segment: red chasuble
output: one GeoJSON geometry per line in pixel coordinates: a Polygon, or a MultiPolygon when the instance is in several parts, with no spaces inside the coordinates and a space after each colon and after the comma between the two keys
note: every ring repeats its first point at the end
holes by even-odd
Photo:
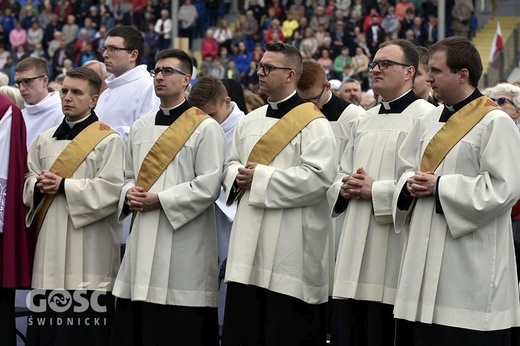
{"type": "MultiPolygon", "coordinates": [[[[8,170],[3,233],[0,233],[0,286],[6,288],[29,288],[31,284],[32,269],[35,243],[35,233],[34,228],[27,228],[25,224],[25,206],[23,202],[24,175],[27,157],[26,138],[26,130],[21,111],[5,96],[0,94],[0,121],[12,106],[12,118],[10,138],[9,166],[8,170]]],[[[6,145],[6,138],[0,138],[0,145],[6,145]]]]}

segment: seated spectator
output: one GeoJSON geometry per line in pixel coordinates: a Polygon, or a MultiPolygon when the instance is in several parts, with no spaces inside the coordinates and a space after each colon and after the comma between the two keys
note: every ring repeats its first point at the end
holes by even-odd
{"type": "Polygon", "coordinates": [[[9,40],[11,47],[11,51],[16,51],[19,46],[25,47],[27,43],[27,32],[22,26],[20,22],[16,23],[15,27],[9,34],[9,40]]]}
{"type": "Polygon", "coordinates": [[[324,26],[324,28],[329,28],[330,24],[330,15],[326,14],[325,12],[325,8],[322,6],[318,6],[316,9],[315,14],[311,17],[310,24],[310,28],[311,26],[316,33],[320,24],[324,26]]]}
{"type": "Polygon", "coordinates": [[[91,18],[88,17],[84,19],[83,23],[84,23],[83,27],[78,34],[78,39],[81,35],[81,30],[86,30],[87,32],[87,38],[91,41],[95,40],[96,32],[97,34],[98,29],[96,29],[100,26],[95,26],[91,19],[91,18]]]}
{"type": "Polygon", "coordinates": [[[353,65],[356,76],[361,82],[362,90],[366,90],[368,87],[368,64],[370,61],[369,57],[365,53],[365,52],[361,47],[357,47],[355,56],[353,58],[353,65]]]}
{"type": "Polygon", "coordinates": [[[354,65],[352,56],[350,56],[350,51],[348,47],[344,46],[341,51],[341,54],[337,56],[334,60],[334,65],[333,63],[334,70],[336,74],[336,78],[343,80],[343,74],[345,70],[352,70],[354,65]]]}
{"type": "MultiPolygon", "coordinates": [[[[55,5],[54,9],[54,13],[59,16],[58,17],[58,21],[62,23],[66,23],[68,19],[69,16],[73,14],[73,11],[72,2],[68,0],[59,0],[59,2],[55,5]]],[[[75,34],[74,37],[76,36],[75,34]]]]}
{"type": "Polygon", "coordinates": [[[438,34],[437,19],[436,15],[432,14],[431,13],[428,17],[428,21],[425,26],[426,34],[426,47],[430,46],[438,40],[438,34]]]}
{"type": "Polygon", "coordinates": [[[293,18],[292,14],[288,12],[287,17],[283,22],[282,25],[282,32],[284,37],[291,37],[294,31],[298,28],[299,24],[297,20],[293,18]]]}
{"type": "MultiPolygon", "coordinates": [[[[287,17],[289,17],[289,13],[290,14],[292,18],[298,22],[299,22],[301,18],[305,16],[306,8],[302,3],[302,0],[294,0],[294,3],[290,6],[288,11],[287,13],[287,17]]],[[[287,36],[288,37],[291,35],[287,36]]]]}
{"type": "Polygon", "coordinates": [[[72,50],[66,41],[62,40],[58,49],[54,53],[52,57],[53,77],[54,78],[63,72],[64,63],[65,59],[70,59],[71,61],[75,58],[72,50]]]}
{"type": "Polygon", "coordinates": [[[54,55],[55,51],[59,49],[61,47],[62,41],[62,35],[60,31],[56,31],[54,34],[54,38],[49,42],[48,43],[47,53],[50,58],[52,58],[54,55]]]}
{"type": "Polygon", "coordinates": [[[6,50],[6,48],[5,44],[1,43],[0,44],[0,69],[1,71],[6,63],[8,55],[9,56],[11,56],[11,54],[10,52],[6,50]]]}
{"type": "Polygon", "coordinates": [[[419,43],[420,46],[425,46],[427,42],[427,33],[422,21],[422,19],[419,15],[414,18],[412,29],[414,33],[415,38],[419,43]]]}
{"type": "Polygon", "coordinates": [[[233,37],[231,31],[228,27],[228,25],[227,20],[223,19],[220,22],[219,27],[214,31],[214,35],[213,35],[217,42],[219,46],[219,50],[222,46],[225,46],[229,52],[230,50],[231,52],[231,42],[233,37]]]}
{"type": "Polygon", "coordinates": [[[24,45],[21,45],[17,46],[15,51],[13,54],[14,61],[17,63],[24,59],[28,57],[29,55],[24,45]]]}
{"type": "Polygon", "coordinates": [[[49,59],[49,58],[46,52],[43,48],[43,47],[42,43],[37,43],[34,47],[34,48],[31,54],[29,55],[32,57],[40,58],[45,60],[48,61],[49,59]]]}
{"type": "Polygon", "coordinates": [[[203,40],[202,39],[202,44],[201,53],[203,60],[207,60],[209,57],[212,62],[213,61],[217,58],[218,53],[218,43],[213,36],[214,32],[212,29],[207,29],[206,34],[203,40]]]}
{"type": "Polygon", "coordinates": [[[266,43],[273,42],[273,35],[276,34],[278,35],[278,39],[282,41],[282,43],[285,39],[285,38],[282,31],[280,27],[280,22],[278,19],[274,19],[271,24],[271,27],[267,29],[264,33],[264,42],[266,43]]]}
{"type": "Polygon", "coordinates": [[[246,12],[246,19],[243,26],[245,41],[247,47],[250,52],[254,49],[255,43],[260,41],[259,28],[258,23],[254,17],[254,13],[251,9],[246,12]]]}
{"type": "Polygon", "coordinates": [[[395,4],[395,13],[397,17],[401,22],[407,15],[408,9],[409,11],[410,9],[415,16],[415,5],[407,0],[401,0],[395,4]]]}
{"type": "Polygon", "coordinates": [[[43,30],[39,25],[37,21],[34,21],[31,26],[29,30],[27,32],[27,42],[31,50],[34,50],[35,46],[42,43],[44,35],[44,31],[43,30]]]}
{"type": "MultiPolygon", "coordinates": [[[[26,0],[20,11],[19,12],[18,18],[20,21],[24,21],[26,17],[30,17],[31,23],[33,18],[34,19],[36,20],[39,15],[38,5],[34,5],[33,0],[26,0]]],[[[27,27],[23,27],[27,30],[30,25],[27,27]]]]}
{"type": "Polygon", "coordinates": [[[75,23],[77,18],[73,15],[69,15],[67,18],[67,22],[62,28],[62,40],[63,40],[69,45],[73,45],[74,43],[77,39],[79,31],[79,26],[75,23]]]}
{"type": "Polygon", "coordinates": [[[80,31],[80,36],[76,41],[73,48],[74,60],[74,64],[75,62],[76,66],[81,65],[80,63],[80,59],[82,54],[86,49],[87,45],[90,45],[91,49],[92,47],[92,41],[88,38],[88,34],[86,29],[82,28],[80,31]]]}
{"type": "Polygon", "coordinates": [[[58,15],[54,14],[52,15],[51,21],[44,29],[44,37],[43,42],[46,49],[48,48],[48,43],[54,39],[55,32],[59,31],[61,35],[62,24],[59,22],[58,18],[59,19],[58,15]]]}
{"type": "Polygon", "coordinates": [[[85,18],[89,18],[92,22],[92,26],[97,29],[100,25],[102,20],[102,17],[97,6],[93,5],[89,7],[89,11],[85,18]]]}
{"type": "Polygon", "coordinates": [[[22,26],[25,30],[28,30],[31,26],[33,22],[37,22],[37,18],[34,14],[33,10],[28,10],[25,17],[23,19],[19,19],[19,22],[21,22],[22,26]]]}
{"type": "Polygon", "coordinates": [[[81,54],[79,65],[80,66],[84,64],[89,61],[94,60],[98,57],[97,56],[96,52],[93,51],[92,44],[88,43],[85,48],[81,54]]]}
{"type": "Polygon", "coordinates": [[[388,8],[388,12],[387,14],[382,20],[382,21],[381,25],[385,31],[387,37],[392,40],[398,38],[398,35],[400,23],[398,19],[395,15],[395,9],[392,5],[388,8]]]}
{"type": "Polygon", "coordinates": [[[315,36],[314,30],[310,27],[307,27],[305,31],[305,36],[302,40],[300,46],[300,54],[301,52],[303,58],[306,59],[312,59],[315,55],[317,53],[318,47],[318,42],[315,36]]]}
{"type": "Polygon", "coordinates": [[[330,34],[322,24],[321,24],[318,26],[318,30],[315,34],[318,44],[318,46],[320,46],[324,45],[325,40],[328,36],[330,39],[330,34]]]}
{"type": "MultiPolygon", "coordinates": [[[[161,10],[161,17],[157,21],[154,28],[155,31],[158,35],[158,49],[161,50],[171,47],[171,40],[172,24],[173,26],[172,20],[169,16],[169,10],[161,10]]],[[[189,35],[183,37],[188,37],[193,38],[193,36],[189,35]]]]}
{"type": "MultiPolygon", "coordinates": [[[[325,67],[333,71],[333,67],[334,63],[330,56],[330,54],[329,50],[325,48],[321,48],[320,51],[320,55],[317,60],[316,62],[322,66],[325,70],[325,67]]],[[[334,76],[330,78],[327,79],[331,79],[335,78],[334,76]]]]}
{"type": "Polygon", "coordinates": [[[116,21],[111,12],[107,8],[103,14],[100,27],[102,25],[106,27],[108,31],[109,30],[116,26],[116,21]]]}
{"type": "Polygon", "coordinates": [[[187,37],[193,39],[194,37],[196,26],[196,22],[198,18],[198,13],[196,7],[193,5],[191,0],[184,0],[184,4],[180,6],[178,14],[179,25],[180,27],[179,36],[183,37],[187,37]]]}
{"type": "Polygon", "coordinates": [[[412,28],[415,15],[414,11],[411,9],[407,9],[405,17],[403,20],[400,20],[400,24],[401,24],[399,32],[399,38],[406,38],[406,31],[412,28]]]}
{"type": "Polygon", "coordinates": [[[55,15],[52,10],[52,6],[50,2],[45,2],[44,6],[44,10],[38,15],[38,23],[41,28],[44,29],[48,26],[47,25],[51,23],[52,19],[55,15]]]}
{"type": "Polygon", "coordinates": [[[237,46],[235,57],[234,59],[236,68],[240,74],[240,78],[247,72],[249,68],[249,64],[251,60],[251,55],[248,51],[246,46],[244,42],[239,42],[237,46]]]}
{"type": "Polygon", "coordinates": [[[247,72],[243,75],[241,80],[241,84],[247,88],[251,89],[251,88],[259,83],[259,78],[257,73],[256,66],[257,62],[253,60],[251,60],[249,64],[249,68],[247,72]]]}

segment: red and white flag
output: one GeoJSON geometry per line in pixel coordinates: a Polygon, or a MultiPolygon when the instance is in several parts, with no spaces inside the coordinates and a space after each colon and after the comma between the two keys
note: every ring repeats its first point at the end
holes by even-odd
{"type": "Polygon", "coordinates": [[[497,22],[497,30],[494,36],[492,43],[491,50],[489,58],[489,63],[493,63],[496,58],[498,55],[503,49],[503,42],[501,30],[499,22],[497,22]]]}

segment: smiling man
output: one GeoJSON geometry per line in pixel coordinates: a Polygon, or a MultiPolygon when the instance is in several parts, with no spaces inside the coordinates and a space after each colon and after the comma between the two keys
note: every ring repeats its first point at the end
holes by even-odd
{"type": "Polygon", "coordinates": [[[118,134],[99,121],[93,110],[98,97],[102,79],[91,69],[80,67],[67,72],[60,92],[65,116],[61,124],[42,133],[31,147],[28,156],[28,177],[25,183],[24,202],[28,208],[27,223],[34,223],[38,232],[32,280],[32,287],[40,291],[33,291],[30,309],[46,303],[41,298],[48,300],[58,291],[57,297],[76,297],[76,290],[82,290],[83,301],[91,302],[96,301],[98,305],[86,303],[86,311],[80,313],[73,303],[66,311],[55,311],[50,303],[43,312],[35,312],[32,321],[41,318],[44,324],[28,322],[27,345],[47,345],[51,339],[63,344],[86,345],[108,345],[114,301],[111,291],[120,262],[119,250],[122,230],[117,221],[117,203],[124,180],[123,167],[123,142],[118,134]],[[100,322],[96,326],[95,319],[100,322]]]}
{"type": "Polygon", "coordinates": [[[335,315],[333,320],[332,339],[336,345],[393,345],[395,325],[392,312],[399,271],[399,264],[406,237],[394,233],[391,212],[391,203],[396,177],[396,162],[397,150],[417,119],[434,106],[414,95],[412,89],[419,58],[414,45],[404,40],[396,40],[382,43],[369,66],[373,79],[373,89],[382,99],[382,104],[370,109],[366,114],[353,124],[349,142],[341,158],[340,171],[328,193],[332,216],[337,217],[345,212],[336,264],[333,293],[335,315]]]}
{"type": "Polygon", "coordinates": [[[199,109],[191,106],[185,98],[185,91],[191,80],[192,60],[188,54],[178,49],[167,49],[157,53],[155,69],[151,71],[154,81],[155,91],[161,102],[159,111],[140,118],[131,128],[127,143],[126,158],[126,184],[123,188],[120,201],[120,220],[133,213],[133,227],[127,242],[126,250],[115,285],[114,294],[119,297],[116,309],[116,321],[112,345],[158,345],[167,340],[179,345],[218,345],[218,321],[217,317],[218,277],[217,238],[213,204],[219,195],[222,168],[226,152],[226,138],[218,122],[199,109]]]}
{"type": "Polygon", "coordinates": [[[50,73],[46,62],[39,58],[29,57],[19,62],[15,68],[15,77],[14,84],[20,91],[21,95],[24,100],[25,107],[22,112],[26,126],[27,136],[27,147],[29,148],[36,138],[43,132],[51,127],[59,125],[63,119],[63,114],[61,111],[61,100],[58,92],[53,92],[49,93],[48,88],[50,73]]]}

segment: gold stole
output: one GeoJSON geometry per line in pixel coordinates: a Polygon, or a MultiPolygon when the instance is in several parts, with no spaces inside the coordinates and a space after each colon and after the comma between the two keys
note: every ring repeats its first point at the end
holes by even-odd
{"type": "MultiPolygon", "coordinates": [[[[65,148],[53,164],[49,170],[63,178],[70,178],[93,149],[105,138],[111,134],[116,132],[107,125],[99,121],[96,121],[88,126],[77,135],[65,148]]],[[[41,208],[35,216],[36,228],[38,233],[45,218],[46,214],[56,195],[44,195],[43,204],[41,208]]]]}
{"type": "Polygon", "coordinates": [[[477,124],[481,121],[488,112],[497,109],[501,109],[492,100],[486,97],[479,97],[469,103],[449,118],[445,125],[437,132],[428,144],[425,150],[421,161],[420,170],[423,172],[434,172],[440,164],[455,145],[477,124]]]}
{"type": "MultiPolygon", "coordinates": [[[[193,133],[204,120],[211,117],[196,107],[192,107],[187,110],[166,129],[156,141],[145,157],[141,165],[136,182],[136,186],[142,187],[145,191],[149,190],[175,157],[193,133]]],[[[132,224],[138,212],[134,211],[132,218],[132,224]]]]}
{"type": "MultiPolygon", "coordinates": [[[[262,136],[253,148],[248,158],[247,162],[256,162],[260,164],[267,165],[288,145],[290,141],[308,125],[313,120],[324,117],[320,110],[312,103],[307,102],[294,108],[286,114],[262,136]]],[[[246,190],[242,189],[236,199],[239,202],[246,190]]]]}

